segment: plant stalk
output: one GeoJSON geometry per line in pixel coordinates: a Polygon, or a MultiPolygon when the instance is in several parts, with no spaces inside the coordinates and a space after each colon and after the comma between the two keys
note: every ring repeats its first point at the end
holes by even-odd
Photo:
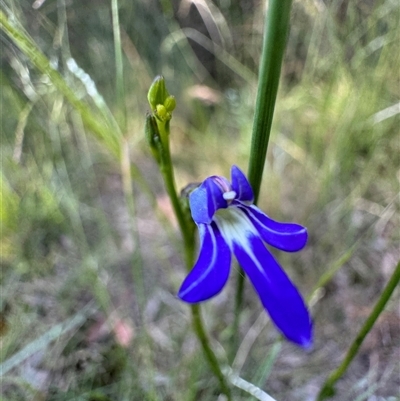
{"type": "MultiPolygon", "coordinates": [[[[269,0],[265,21],[264,34],[260,64],[258,88],[255,108],[248,174],[249,181],[254,191],[254,202],[257,203],[259,195],[270,135],[283,58],[289,29],[291,4],[293,0],[269,0]]],[[[243,301],[243,295],[245,275],[243,269],[239,269],[237,283],[235,302],[235,314],[233,326],[234,328],[232,344],[237,344],[237,334],[238,322],[243,301]]]]}
{"type": "MultiPolygon", "coordinates": [[[[169,121],[167,124],[161,123],[157,124],[162,144],[162,148],[160,168],[166,188],[174,210],[183,239],[185,255],[185,263],[188,270],[192,269],[194,262],[194,256],[195,246],[193,224],[186,216],[182,208],[182,205],[176,190],[175,180],[169,145],[169,121]]],[[[217,358],[210,344],[201,316],[201,308],[199,304],[195,304],[191,306],[193,328],[202,348],[205,357],[211,369],[218,381],[220,386],[221,392],[226,395],[228,401],[232,400],[230,390],[217,358]]]]}
{"type": "Polygon", "coordinates": [[[272,123],[282,64],[289,29],[290,15],[292,0],[270,0],[268,3],[268,8],[265,21],[265,28],[261,58],[258,87],[253,127],[249,166],[248,177],[254,191],[255,203],[257,203],[259,195],[263,171],[265,162],[272,123]]]}

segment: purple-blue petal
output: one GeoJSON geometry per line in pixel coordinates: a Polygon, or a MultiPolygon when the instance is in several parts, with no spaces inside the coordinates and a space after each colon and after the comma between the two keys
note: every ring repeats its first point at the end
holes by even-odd
{"type": "Polygon", "coordinates": [[[191,303],[195,303],[207,300],[221,291],[229,277],[231,258],[231,252],[215,223],[210,225],[202,224],[198,225],[201,244],[200,254],[195,265],[184,281],[179,291],[178,296],[184,301],[191,303]]]}
{"type": "Polygon", "coordinates": [[[222,189],[215,183],[212,177],[205,179],[200,186],[190,193],[189,200],[192,218],[198,224],[210,224],[215,212],[220,208],[225,208],[228,206],[226,201],[223,197],[222,189]]]}
{"type": "Polygon", "coordinates": [[[308,236],[306,228],[296,223],[284,223],[275,221],[269,217],[257,207],[253,205],[248,206],[243,204],[237,204],[237,206],[245,212],[250,219],[264,241],[270,245],[287,252],[295,252],[301,250],[306,245],[308,236]]]}
{"type": "Polygon", "coordinates": [[[243,201],[248,201],[252,202],[254,200],[254,196],[252,188],[249,182],[244,174],[237,166],[233,165],[231,169],[231,180],[232,190],[237,193],[236,199],[243,201]]]}
{"type": "Polygon", "coordinates": [[[236,243],[233,244],[233,250],[238,261],[248,276],[258,294],[263,305],[268,312],[272,320],[280,331],[291,341],[303,347],[309,347],[312,342],[312,324],[310,316],[306,306],[301,296],[296,288],[274,258],[266,248],[260,238],[254,236],[250,236],[246,244],[236,243]]]}

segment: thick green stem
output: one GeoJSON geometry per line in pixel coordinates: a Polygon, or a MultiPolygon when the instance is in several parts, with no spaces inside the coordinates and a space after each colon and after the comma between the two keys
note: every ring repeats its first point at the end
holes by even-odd
{"type": "MultiPolygon", "coordinates": [[[[270,135],[276,98],[279,84],[282,63],[289,29],[290,15],[292,0],[269,0],[265,23],[263,43],[260,65],[258,88],[255,111],[248,174],[249,181],[253,188],[255,204],[257,202],[260,191],[261,183],[270,135]]],[[[238,328],[238,321],[242,304],[245,275],[242,269],[239,268],[236,298],[234,328],[238,328]]],[[[232,342],[235,343],[237,334],[234,333],[232,342]]]]}
{"type": "Polygon", "coordinates": [[[389,281],[380,296],[375,306],[353,342],[340,366],[334,371],[330,375],[325,382],[318,396],[317,401],[321,401],[334,395],[334,384],[341,378],[356,355],[362,343],[369,332],[384,309],[393,292],[400,280],[400,261],[396,267],[389,281]]]}
{"type": "Polygon", "coordinates": [[[281,70],[282,62],[286,45],[287,36],[289,28],[290,14],[292,0],[270,0],[268,3],[268,9],[265,22],[265,29],[261,59],[258,88],[254,119],[252,137],[248,176],[254,192],[255,202],[257,202],[260,190],[262,176],[265,162],[272,123],[281,70]]]}

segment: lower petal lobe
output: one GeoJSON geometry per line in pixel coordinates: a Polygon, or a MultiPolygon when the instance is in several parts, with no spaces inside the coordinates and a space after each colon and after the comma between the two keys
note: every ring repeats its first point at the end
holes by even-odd
{"type": "Polygon", "coordinates": [[[288,252],[295,252],[301,250],[306,244],[308,236],[306,228],[298,224],[277,222],[269,217],[257,207],[253,205],[249,206],[241,204],[238,207],[243,210],[250,219],[264,241],[273,246],[281,250],[288,252]]]}
{"type": "Polygon", "coordinates": [[[248,276],[260,298],[261,302],[268,312],[272,320],[280,331],[291,341],[303,347],[309,347],[312,342],[312,325],[310,316],[305,304],[301,296],[296,288],[274,258],[266,248],[261,239],[255,236],[250,236],[246,244],[234,242],[233,247],[234,253],[240,264],[248,276]]]}
{"type": "Polygon", "coordinates": [[[231,257],[231,252],[215,223],[209,225],[203,224],[198,225],[200,236],[201,245],[199,257],[194,267],[184,281],[179,291],[178,296],[184,301],[191,303],[195,303],[207,300],[221,291],[225,284],[229,276],[231,257]]]}

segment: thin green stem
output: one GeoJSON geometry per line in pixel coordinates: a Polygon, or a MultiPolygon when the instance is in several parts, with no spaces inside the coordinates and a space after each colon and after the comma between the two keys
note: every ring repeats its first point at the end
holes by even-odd
{"type": "Polygon", "coordinates": [[[214,374],[217,378],[219,382],[222,391],[228,398],[228,400],[231,400],[231,392],[224,375],[221,370],[219,363],[210,345],[210,342],[205,331],[203,323],[201,316],[201,310],[199,304],[193,304],[192,307],[192,312],[193,326],[197,336],[202,346],[205,355],[214,374]]]}
{"type": "Polygon", "coordinates": [[[193,223],[187,219],[183,211],[181,203],[176,189],[174,173],[169,146],[169,124],[158,124],[163,151],[161,155],[162,158],[160,167],[168,195],[171,201],[178,223],[181,232],[183,237],[185,250],[185,262],[189,269],[193,264],[194,242],[193,235],[193,231],[190,227],[193,223]]]}
{"type": "Polygon", "coordinates": [[[230,363],[234,361],[235,357],[238,347],[239,337],[240,315],[240,311],[242,306],[243,300],[244,287],[245,279],[245,275],[243,270],[239,265],[238,269],[239,269],[237,277],[236,285],[235,300],[235,306],[234,304],[235,311],[234,322],[233,320],[231,339],[229,358],[230,363]]]}
{"type": "MultiPolygon", "coordinates": [[[[193,222],[186,217],[176,190],[173,167],[171,157],[169,146],[169,123],[159,123],[158,128],[162,145],[162,150],[160,168],[163,177],[167,192],[171,200],[174,211],[177,218],[179,227],[183,238],[185,254],[185,263],[188,270],[193,267],[195,246],[193,226],[193,222]]],[[[205,356],[211,369],[218,380],[222,393],[226,395],[229,401],[232,400],[230,390],[217,358],[211,347],[210,342],[205,330],[201,315],[201,310],[200,305],[196,304],[191,306],[192,316],[192,322],[195,333],[198,338],[205,356]]]]}
{"type": "Polygon", "coordinates": [[[360,347],[365,338],[370,331],[383,310],[400,280],[400,261],[396,267],[389,281],[380,296],[375,306],[353,342],[348,350],[344,359],[338,368],[332,372],[325,382],[318,396],[317,401],[321,401],[334,395],[334,385],[344,374],[352,361],[357,354],[360,347]]]}
{"type": "MultiPolygon", "coordinates": [[[[270,0],[268,3],[268,9],[265,20],[265,25],[263,43],[260,65],[258,88],[253,126],[248,175],[249,181],[253,188],[255,204],[257,202],[260,191],[262,176],[264,168],[272,123],[282,64],[289,29],[290,15],[292,0],[270,0]]],[[[238,276],[234,322],[233,327],[237,329],[242,305],[245,275],[243,270],[239,269],[238,276]]],[[[237,334],[233,333],[232,343],[235,343],[237,334]]]]}

